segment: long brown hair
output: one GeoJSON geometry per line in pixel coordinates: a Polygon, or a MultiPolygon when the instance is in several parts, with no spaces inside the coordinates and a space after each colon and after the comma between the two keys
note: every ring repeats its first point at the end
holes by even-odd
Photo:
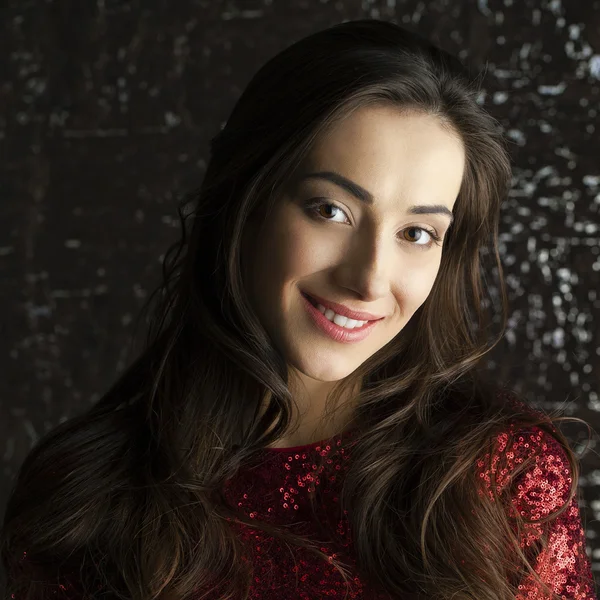
{"type": "MultiPolygon", "coordinates": [[[[298,41],[265,64],[249,83],[223,129],[212,140],[210,161],[201,187],[182,200],[179,210],[183,237],[165,256],[164,281],[145,306],[152,309],[145,348],[96,405],[45,435],[25,458],[8,503],[2,530],[2,557],[9,579],[9,590],[18,600],[47,598],[49,590],[59,592],[58,582],[72,585],[78,597],[129,598],[136,600],[208,598],[246,598],[252,578],[247,551],[230,524],[245,523],[329,560],[313,541],[250,518],[227,504],[222,486],[265,447],[289,431],[294,410],[285,358],[278,352],[250,306],[243,286],[241,240],[249,217],[267,216],[279,193],[321,132],[360,107],[382,104],[434,114],[462,138],[466,151],[466,168],[451,227],[445,239],[439,274],[428,298],[400,334],[336,386],[327,402],[334,407],[344,393],[361,382],[351,426],[355,431],[352,459],[340,496],[340,509],[348,512],[359,576],[393,598],[513,600],[520,575],[531,571],[533,558],[520,551],[516,533],[525,521],[509,521],[506,496],[494,492],[494,503],[483,493],[473,465],[487,452],[493,454],[498,433],[538,424],[559,441],[567,452],[573,476],[569,501],[577,491],[577,459],[555,421],[501,395],[481,369],[481,360],[502,338],[507,320],[507,300],[498,248],[500,209],[511,180],[510,162],[500,128],[477,101],[479,77],[421,37],[388,22],[367,20],[342,23],[298,41]],[[487,281],[496,275],[497,292],[487,281]]],[[[347,580],[349,567],[335,558],[331,561],[347,580]]]]}

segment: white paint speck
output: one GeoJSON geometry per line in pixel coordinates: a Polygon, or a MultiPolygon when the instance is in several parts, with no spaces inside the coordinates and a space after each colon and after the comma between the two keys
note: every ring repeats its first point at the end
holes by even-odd
{"type": "Polygon", "coordinates": [[[546,86],[538,86],[538,92],[543,95],[558,95],[562,93],[566,88],[566,83],[562,82],[561,83],[553,86],[548,85],[546,86]]]}
{"type": "Polygon", "coordinates": [[[581,29],[580,25],[576,24],[572,24],[570,25],[569,26],[569,36],[571,40],[575,40],[579,39],[581,29]]]}
{"type": "Polygon", "coordinates": [[[589,61],[589,66],[590,74],[597,79],[600,79],[600,55],[596,54],[591,57],[589,61]]]}
{"type": "Polygon", "coordinates": [[[492,13],[488,6],[487,0],[477,0],[477,5],[479,10],[482,14],[486,16],[490,16],[492,13]]]}
{"type": "Polygon", "coordinates": [[[507,135],[510,139],[514,140],[519,146],[524,146],[526,142],[526,140],[525,136],[522,131],[515,129],[512,129],[508,130],[507,135]]]}
{"type": "Polygon", "coordinates": [[[169,111],[165,113],[165,123],[170,127],[174,127],[178,125],[181,121],[181,118],[177,115],[169,111]]]}

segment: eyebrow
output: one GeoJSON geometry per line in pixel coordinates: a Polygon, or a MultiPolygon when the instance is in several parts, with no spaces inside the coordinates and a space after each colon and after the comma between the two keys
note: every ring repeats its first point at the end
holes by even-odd
{"type": "MultiPolygon", "coordinates": [[[[371,206],[374,202],[374,197],[370,192],[355,182],[333,171],[321,171],[319,172],[313,172],[304,174],[300,179],[301,180],[308,178],[317,178],[327,180],[343,188],[358,199],[371,206]]],[[[452,212],[444,205],[413,205],[408,208],[407,212],[411,214],[441,214],[448,217],[451,225],[454,217],[452,212]]]]}

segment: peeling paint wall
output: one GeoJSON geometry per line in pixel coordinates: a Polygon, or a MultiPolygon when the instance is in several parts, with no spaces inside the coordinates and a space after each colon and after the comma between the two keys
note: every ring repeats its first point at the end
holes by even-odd
{"type": "MultiPolygon", "coordinates": [[[[95,402],[131,358],[129,340],[141,302],[159,281],[163,252],[180,234],[175,207],[179,194],[201,182],[208,154],[208,142],[257,68],[292,41],[344,20],[372,17],[392,20],[412,27],[489,73],[480,98],[502,125],[511,143],[515,183],[502,213],[501,248],[511,302],[511,316],[505,340],[490,354],[489,366],[546,411],[571,401],[567,413],[600,425],[600,145],[600,1],[447,0],[255,1],[182,0],[178,2],[102,0],[96,2],[10,1],[0,9],[0,204],[0,245],[3,373],[0,406],[0,505],[2,509],[17,468],[38,437],[95,402]]],[[[582,504],[594,572],[600,571],[600,496],[600,462],[590,449],[582,459],[582,504]]]]}

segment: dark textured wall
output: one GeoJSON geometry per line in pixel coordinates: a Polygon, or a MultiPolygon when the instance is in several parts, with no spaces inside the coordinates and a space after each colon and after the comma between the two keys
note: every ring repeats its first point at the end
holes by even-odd
{"type": "MultiPolygon", "coordinates": [[[[201,182],[208,154],[208,139],[216,133],[252,74],[276,52],[305,35],[344,20],[373,17],[408,25],[489,72],[481,98],[506,129],[512,143],[515,183],[502,218],[502,250],[512,305],[510,327],[504,340],[492,353],[489,366],[541,408],[550,409],[568,401],[568,414],[584,418],[597,428],[600,421],[600,297],[600,176],[598,143],[600,82],[600,2],[588,0],[525,1],[521,0],[392,0],[180,1],[72,0],[14,0],[0,8],[0,151],[0,232],[1,298],[0,505],[2,513],[13,476],[30,448],[42,434],[96,401],[127,363],[132,323],[146,294],[158,283],[163,252],[179,235],[175,203],[182,192],[201,182]]],[[[595,577],[600,569],[599,503],[600,465],[593,448],[582,457],[581,505],[595,577]]]]}

